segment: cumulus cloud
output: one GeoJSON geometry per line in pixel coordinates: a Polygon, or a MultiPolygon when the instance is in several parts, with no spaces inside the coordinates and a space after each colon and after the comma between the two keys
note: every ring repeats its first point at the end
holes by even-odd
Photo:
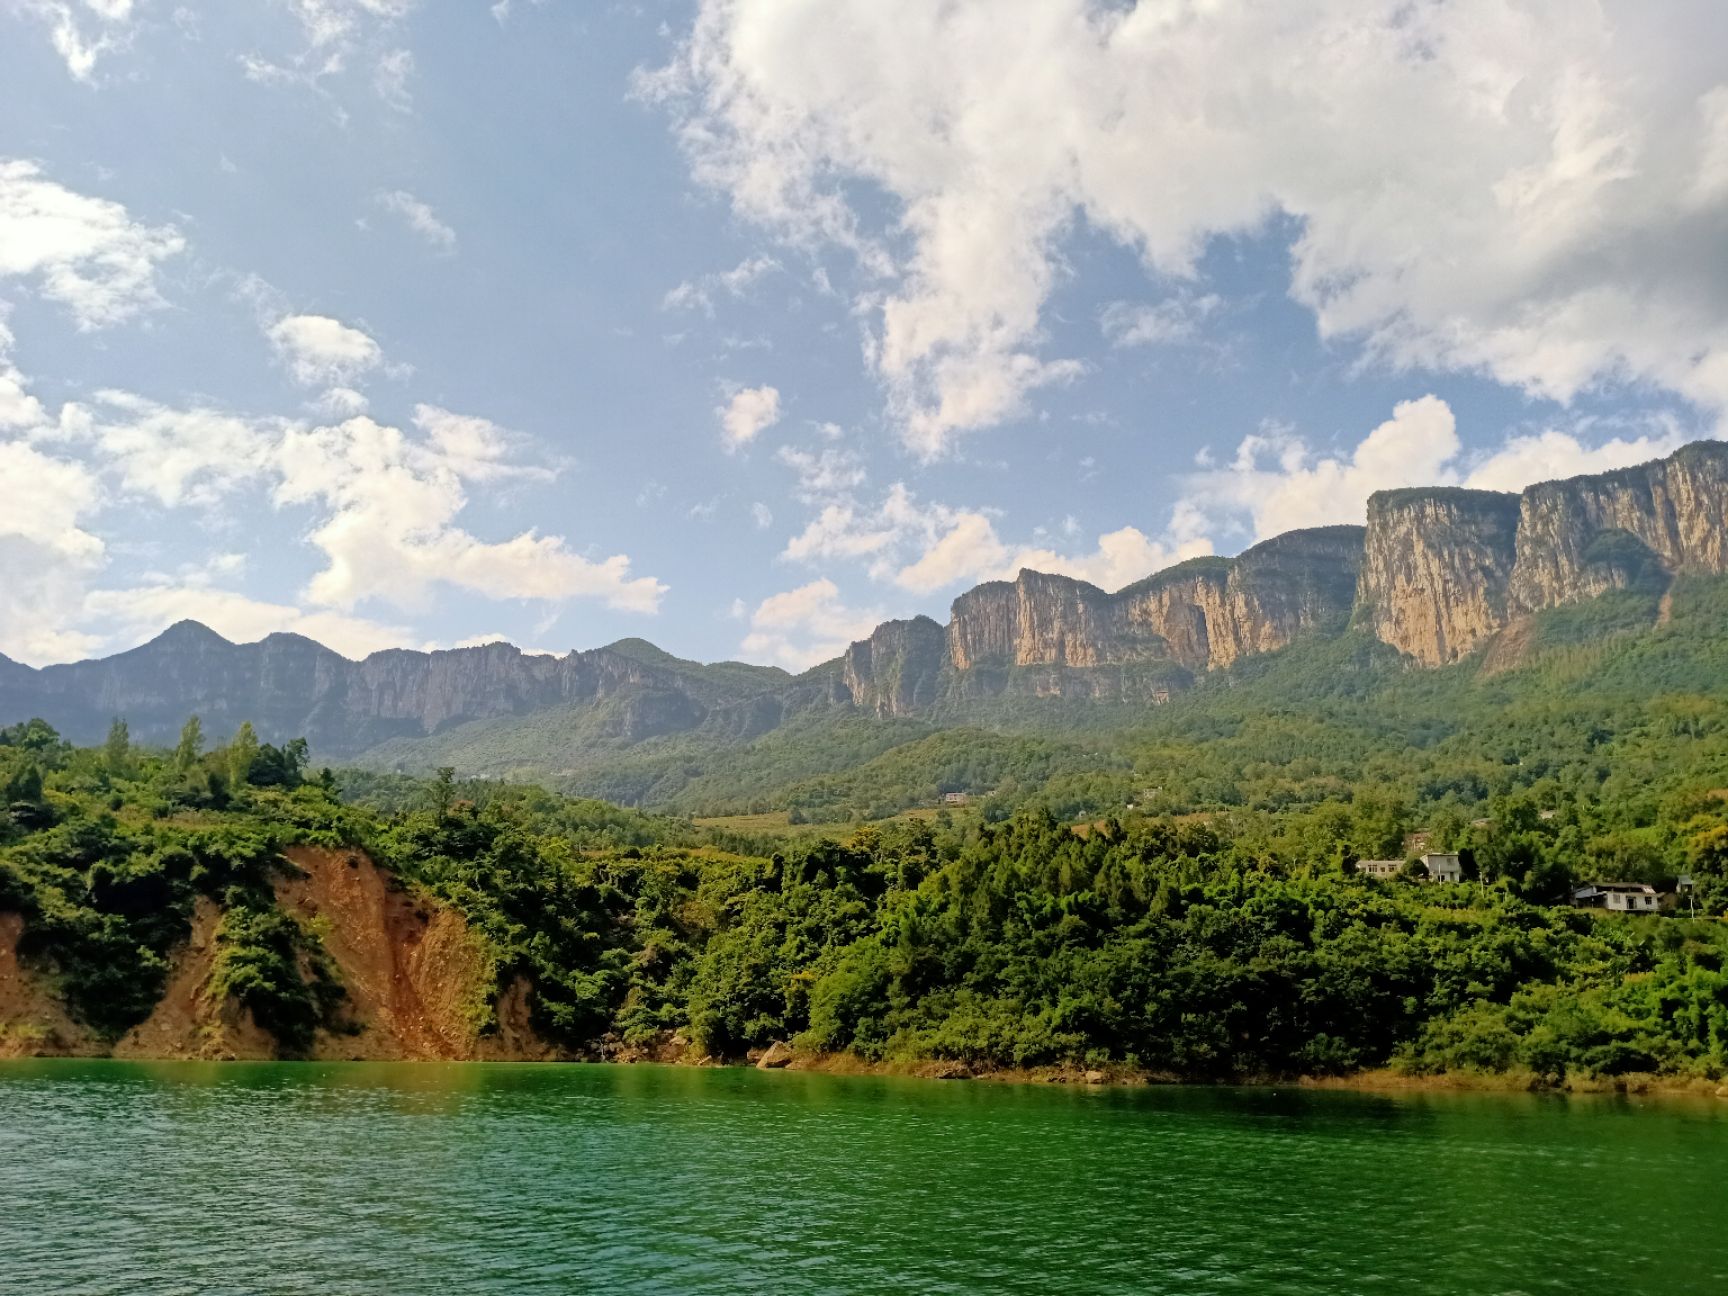
{"type": "Polygon", "coordinates": [[[1379,490],[1426,485],[1460,485],[1474,488],[1514,491],[1538,481],[1610,470],[1668,455],[1687,439],[1687,430],[1675,419],[1654,414],[1632,427],[1582,419],[1572,426],[1517,432],[1491,447],[1467,452],[1458,434],[1454,413],[1445,401],[1431,395],[1396,405],[1392,415],[1347,450],[1321,453],[1291,429],[1270,428],[1243,439],[1231,463],[1194,474],[1186,482],[1183,506],[1211,526],[1244,531],[1256,541],[1296,528],[1363,521],[1367,496],[1379,490]]]}
{"type": "Polygon", "coordinates": [[[885,616],[878,608],[861,609],[846,607],[834,582],[825,577],[763,600],[750,615],[750,628],[740,647],[746,659],[802,670],[840,654],[852,641],[866,637],[885,616]]]}
{"type": "Polygon", "coordinates": [[[455,230],[439,218],[430,206],[407,191],[395,190],[379,193],[375,199],[378,206],[400,218],[410,230],[436,251],[447,254],[456,251],[457,237],[455,230]]]}
{"type": "Polygon", "coordinates": [[[86,578],[99,567],[106,553],[102,541],[86,527],[103,500],[97,476],[82,464],[50,456],[29,444],[0,441],[0,572],[0,652],[33,665],[87,655],[96,640],[76,627],[86,578]]]}
{"type": "Polygon", "coordinates": [[[625,611],[655,612],[666,587],[653,578],[631,576],[629,559],[621,554],[594,560],[572,550],[563,538],[527,531],[500,543],[481,540],[455,522],[467,502],[464,482],[491,480],[508,469],[501,462],[504,451],[485,420],[468,420],[425,405],[416,413],[425,436],[418,439],[362,415],[335,426],[289,430],[277,448],[275,499],[281,505],[313,504],[326,510],[307,537],[325,555],[326,565],[308,584],[305,596],[315,604],[350,610],[363,600],[376,599],[404,608],[424,607],[434,586],[445,584],[497,598],[560,600],[588,596],[625,611]]]}
{"type": "Polygon", "coordinates": [[[721,423],[723,442],[728,450],[735,450],[749,444],[764,430],[776,424],[780,418],[780,393],[774,386],[765,386],[741,389],[732,394],[726,404],[715,411],[721,423]]]}
{"type": "Polygon", "coordinates": [[[297,382],[307,386],[346,386],[383,364],[383,354],[379,344],[363,331],[326,316],[305,314],[283,316],[267,328],[266,335],[297,382]]]}
{"type": "MultiPolygon", "coordinates": [[[[838,0],[822,7],[767,0],[705,0],[671,63],[639,78],[639,91],[670,106],[696,178],[728,195],[736,211],[806,250],[850,250],[865,280],[854,299],[872,318],[870,356],[908,443],[925,455],[943,452],[958,434],[1015,416],[1036,387],[1077,375],[1072,360],[1045,355],[1044,318],[1077,220],[1136,252],[1159,281],[1196,282],[1198,257],[1215,236],[1290,231],[1290,291],[1328,339],[1349,339],[1380,364],[1474,371],[1560,401],[1604,382],[1649,381],[1715,411],[1728,406],[1728,282],[1719,242],[1728,207],[1728,78],[1713,51],[1728,46],[1728,11],[1713,0],[1674,3],[1328,0],[1311,3],[1104,4],[1089,0],[1007,0],[991,5],[932,5],[919,0],[838,0]]],[[[1159,341],[1172,324],[1155,316],[1123,317],[1119,337],[1159,341]]]]}
{"type": "Polygon", "coordinates": [[[17,277],[33,283],[42,296],[66,307],[82,329],[108,326],[162,304],[156,277],[161,263],[185,249],[185,239],[171,226],[153,227],[137,222],[120,203],[77,193],[45,177],[37,163],[0,159],[0,278],[17,277]]]}
{"type": "Polygon", "coordinates": [[[781,557],[807,563],[844,559],[864,563],[872,578],[921,595],[985,580],[1013,579],[1022,568],[1064,574],[1114,590],[1183,559],[1213,551],[1200,514],[1189,506],[1178,507],[1164,535],[1155,538],[1130,525],[1101,535],[1092,551],[1064,552],[1042,545],[1008,543],[999,535],[995,518],[987,511],[922,502],[902,483],[895,483],[878,503],[867,505],[850,498],[831,501],[786,547],[781,557]]]}
{"type": "Polygon", "coordinates": [[[118,475],[123,492],[148,498],[165,507],[209,506],[264,471],[274,437],[280,433],[281,421],[254,419],[208,408],[174,409],[124,391],[103,390],[88,404],[69,404],[62,409],[56,434],[69,440],[88,443],[105,469],[118,475]]]}
{"type": "Polygon", "coordinates": [[[7,322],[8,311],[5,303],[0,303],[0,432],[19,431],[37,426],[46,421],[47,415],[39,400],[29,392],[27,379],[17,368],[12,359],[15,338],[7,322]]]}

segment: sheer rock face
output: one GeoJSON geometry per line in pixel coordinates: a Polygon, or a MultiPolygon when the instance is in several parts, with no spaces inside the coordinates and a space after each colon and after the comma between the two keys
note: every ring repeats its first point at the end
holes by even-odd
{"type": "Polygon", "coordinates": [[[1510,597],[1514,612],[1530,612],[1593,597],[1610,589],[1623,588],[1639,577],[1640,557],[1649,558],[1670,574],[1717,574],[1728,570],[1728,444],[1705,442],[1686,446],[1668,459],[1605,474],[1539,484],[1526,490],[1521,497],[1517,561],[1511,578],[1510,597]]]}
{"type": "Polygon", "coordinates": [[[878,626],[869,638],[852,644],[841,659],[841,675],[847,698],[856,706],[882,717],[907,716],[927,709],[937,698],[941,685],[947,638],[942,626],[925,616],[907,620],[890,621],[878,626]]]}
{"type": "Polygon", "coordinates": [[[1507,624],[1507,591],[1516,555],[1519,497],[1508,493],[1441,488],[1380,492],[1370,498],[1363,560],[1357,594],[1357,618],[1380,639],[1431,667],[1458,661],[1507,624]]]}
{"type": "Polygon", "coordinates": [[[1359,572],[1363,543],[1363,528],[1342,526],[1291,532],[1265,541],[1233,559],[1205,558],[1192,560],[1127,588],[1115,596],[1121,625],[1138,637],[1153,637],[1167,644],[1172,658],[1188,669],[1198,671],[1227,667],[1241,657],[1281,649],[1303,634],[1342,624],[1349,614],[1359,572]]]}
{"type": "Polygon", "coordinates": [[[1677,574],[1728,573],[1728,445],[1704,441],[1683,448],[1667,459],[1608,473],[1537,484],[1518,494],[1447,489],[1394,491],[1370,499],[1365,553],[1358,593],[1357,619],[1384,641],[1430,666],[1457,662],[1512,623],[1535,613],[1677,574]]]}
{"type": "Polygon", "coordinates": [[[949,661],[954,670],[963,672],[979,666],[1063,665],[1087,668],[1116,659],[1109,650],[1114,618],[1111,597],[1098,587],[1068,577],[1023,570],[1014,582],[987,582],[960,596],[953,604],[947,635],[949,661]]]}
{"type": "Polygon", "coordinates": [[[422,736],[463,723],[591,704],[601,711],[594,732],[630,740],[694,730],[721,743],[745,743],[801,714],[851,707],[886,718],[925,714],[999,696],[1084,698],[1133,706],[1164,701],[1193,676],[1354,623],[1427,666],[1456,663],[1531,614],[1617,589],[1659,590],[1672,575],[1728,573],[1728,445],[1705,441],[1643,466],[1531,487],[1520,495],[1442,488],[1384,492],[1369,500],[1367,528],[1329,527],[1279,535],[1235,557],[1193,559],[1112,594],[1081,580],[1033,572],[979,586],[956,599],[946,628],[925,617],[886,623],[840,656],[795,678],[766,667],[685,663],[637,639],[559,657],[526,654],[504,643],[441,652],[386,651],[356,663],[294,634],[237,646],[197,623],[181,622],[147,645],[110,658],[36,670],[0,657],[0,725],[40,715],[79,743],[99,742],[113,717],[125,717],[137,741],[170,744],[187,716],[198,713],[213,741],[250,719],[266,742],[306,736],[320,760],[354,757],[392,738],[422,736]]]}

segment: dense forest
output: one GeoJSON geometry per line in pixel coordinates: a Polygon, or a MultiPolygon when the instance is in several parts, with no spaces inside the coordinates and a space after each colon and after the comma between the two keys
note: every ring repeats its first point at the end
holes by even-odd
{"type": "MultiPolygon", "coordinates": [[[[1717,765],[1698,754],[1722,740],[1716,705],[1682,696],[1617,719],[1611,691],[1569,701],[1564,660],[1549,693],[1497,716],[1502,740],[1477,752],[1480,782],[1431,784],[1429,756],[1445,743],[1404,730],[1401,763],[1340,733],[1339,773],[1305,769],[1272,740],[1281,724],[1302,735],[1314,720],[1265,714],[1231,728],[1217,708],[1191,722],[1219,726],[1210,743],[1185,749],[1190,781],[1228,767],[1237,792],[1205,810],[1146,809],[1071,822],[1051,812],[1061,770],[1039,767],[1048,790],[1019,807],[976,806],[941,822],[902,819],[775,839],[746,837],[529,786],[308,770],[303,744],[261,745],[248,727],[212,748],[193,720],[174,750],[138,749],[119,722],[103,747],[75,750],[39,721],[0,731],[0,910],[22,915],[21,959],[53,982],[76,1017],[111,1039],[150,1013],[200,896],[222,909],[210,989],[240,1004],[294,1056],[331,1021],[344,993],[314,924],[298,922],[275,903],[270,883],[291,843],[364,849],[409,893],[458,911],[485,949],[494,981],[527,980],[536,1027],[574,1057],[677,1039],[723,1060],[784,1040],[803,1053],[847,1053],[883,1063],[941,1059],[976,1069],[1058,1066],[1205,1079],[1348,1073],[1366,1068],[1520,1076],[1539,1084],[1638,1074],[1719,1079],[1728,1069],[1728,813],[1717,765]],[[1570,908],[1563,902],[1576,879],[1692,873],[1696,911],[1637,918],[1570,908]],[[1456,887],[1360,877],[1355,859],[1402,854],[1413,827],[1463,854],[1471,880],[1456,887]],[[1229,757],[1233,742],[1264,750],[1264,769],[1229,757]],[[1601,709],[1600,729],[1574,729],[1579,707],[1601,709]],[[1272,796],[1281,776],[1298,794],[1272,796]]],[[[1334,669],[1340,707],[1351,706],[1348,676],[1334,669]]]]}

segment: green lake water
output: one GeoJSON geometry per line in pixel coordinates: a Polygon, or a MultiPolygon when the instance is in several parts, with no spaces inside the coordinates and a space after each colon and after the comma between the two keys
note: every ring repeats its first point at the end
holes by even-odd
{"type": "Polygon", "coordinates": [[[837,1292],[1410,1293],[1728,1293],[1728,1103],[1216,1089],[1086,1089],[647,1067],[520,1065],[217,1064],[38,1061],[0,1064],[0,1293],[292,1293],[837,1292]]]}

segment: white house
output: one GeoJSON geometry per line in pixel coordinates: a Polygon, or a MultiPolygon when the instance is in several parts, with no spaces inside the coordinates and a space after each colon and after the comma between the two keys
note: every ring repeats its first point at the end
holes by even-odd
{"type": "Polygon", "coordinates": [[[1404,862],[1400,860],[1358,860],[1355,865],[1357,871],[1368,876],[1385,878],[1398,877],[1404,866],[1404,862]]]}
{"type": "Polygon", "coordinates": [[[1431,853],[1423,854],[1421,861],[1427,870],[1430,882],[1454,884],[1463,882],[1462,867],[1459,854],[1453,853],[1431,853]]]}
{"type": "Polygon", "coordinates": [[[1597,885],[1608,911],[1638,913],[1656,913],[1659,906],[1659,894],[1654,887],[1647,884],[1637,883],[1606,882],[1597,885]]]}

